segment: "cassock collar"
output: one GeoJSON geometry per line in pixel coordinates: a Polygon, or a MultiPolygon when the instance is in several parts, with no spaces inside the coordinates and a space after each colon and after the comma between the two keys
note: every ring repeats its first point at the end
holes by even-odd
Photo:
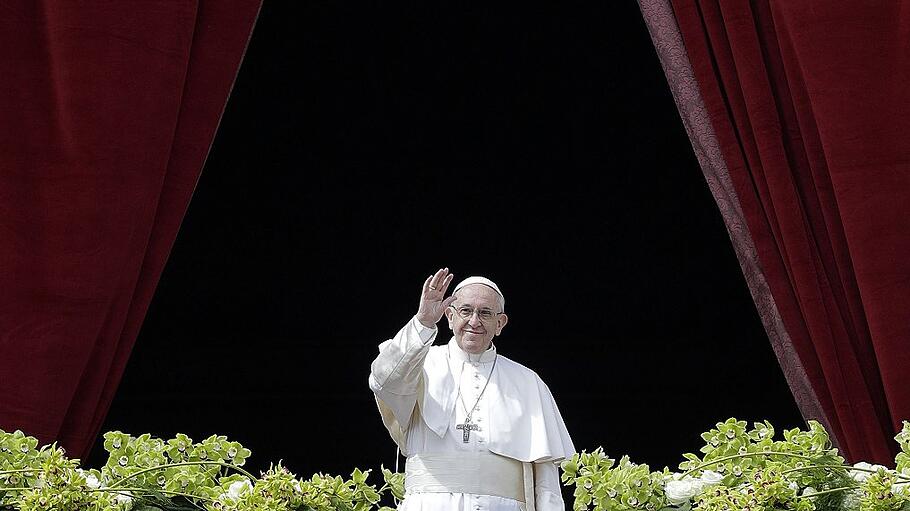
{"type": "Polygon", "coordinates": [[[488,363],[493,362],[496,356],[496,349],[494,344],[489,349],[480,354],[470,354],[464,351],[459,347],[453,335],[448,344],[448,355],[450,359],[455,362],[473,362],[488,363]]]}

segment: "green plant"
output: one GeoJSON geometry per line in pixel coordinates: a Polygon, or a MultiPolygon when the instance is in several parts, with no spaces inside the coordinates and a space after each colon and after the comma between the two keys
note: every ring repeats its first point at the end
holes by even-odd
{"type": "Polygon", "coordinates": [[[144,434],[136,437],[117,431],[104,434],[104,448],[109,454],[107,462],[98,470],[81,470],[78,460],[68,459],[63,450],[55,445],[38,448],[38,440],[19,431],[8,433],[0,430],[0,509],[24,511],[151,511],[155,510],[260,511],[367,511],[378,508],[382,511],[390,509],[379,506],[382,496],[389,492],[401,499],[403,492],[403,475],[382,470],[385,483],[379,488],[367,482],[370,471],[354,470],[349,479],[319,474],[301,480],[279,463],[257,477],[241,468],[251,453],[239,443],[230,441],[226,437],[213,435],[197,443],[182,433],[167,441],[144,434]]]}
{"type": "Polygon", "coordinates": [[[677,511],[757,511],[762,510],[823,511],[910,511],[910,423],[905,421],[902,430],[895,438],[902,448],[896,459],[896,471],[860,462],[850,467],[832,446],[827,433],[819,423],[810,420],[808,430],[792,429],[784,431],[782,439],[775,440],[775,430],[769,422],[755,422],[751,429],[746,422],[730,418],[700,436],[706,443],[700,449],[701,456],[691,453],[684,454],[678,472],[650,470],[647,465],[637,465],[623,457],[618,465],[599,448],[591,453],[583,452],[562,463],[564,484],[575,486],[575,510],[613,511],[654,510],[677,511]]]}

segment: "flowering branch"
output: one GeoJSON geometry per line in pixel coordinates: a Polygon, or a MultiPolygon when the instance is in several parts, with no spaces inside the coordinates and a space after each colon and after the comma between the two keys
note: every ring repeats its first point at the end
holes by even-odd
{"type": "Polygon", "coordinates": [[[618,463],[598,449],[577,454],[562,463],[564,484],[575,486],[573,511],[751,511],[762,510],[791,511],[910,511],[910,423],[904,422],[903,430],[895,438],[902,447],[895,460],[896,469],[860,462],[850,467],[831,445],[827,432],[819,423],[810,420],[808,431],[793,429],[784,431],[784,440],[774,440],[774,428],[767,421],[756,423],[750,431],[746,422],[729,419],[701,435],[706,444],[700,448],[703,458],[687,452],[679,466],[681,472],[672,472],[666,467],[661,471],[651,471],[648,466],[632,463],[625,455],[618,463]]]}

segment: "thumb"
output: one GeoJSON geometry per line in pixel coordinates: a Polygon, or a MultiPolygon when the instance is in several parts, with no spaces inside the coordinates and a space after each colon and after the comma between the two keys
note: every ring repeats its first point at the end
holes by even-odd
{"type": "Polygon", "coordinates": [[[445,307],[449,307],[455,300],[457,298],[453,295],[444,300],[442,304],[444,308],[445,307]]]}

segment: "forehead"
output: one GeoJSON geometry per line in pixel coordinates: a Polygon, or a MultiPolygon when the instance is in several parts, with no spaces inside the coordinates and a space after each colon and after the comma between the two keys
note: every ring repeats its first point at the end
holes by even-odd
{"type": "Polygon", "coordinates": [[[499,302],[499,295],[491,288],[482,284],[471,284],[460,289],[454,294],[458,297],[457,304],[460,305],[464,304],[473,306],[477,308],[483,307],[494,308],[498,306],[499,302]]]}

